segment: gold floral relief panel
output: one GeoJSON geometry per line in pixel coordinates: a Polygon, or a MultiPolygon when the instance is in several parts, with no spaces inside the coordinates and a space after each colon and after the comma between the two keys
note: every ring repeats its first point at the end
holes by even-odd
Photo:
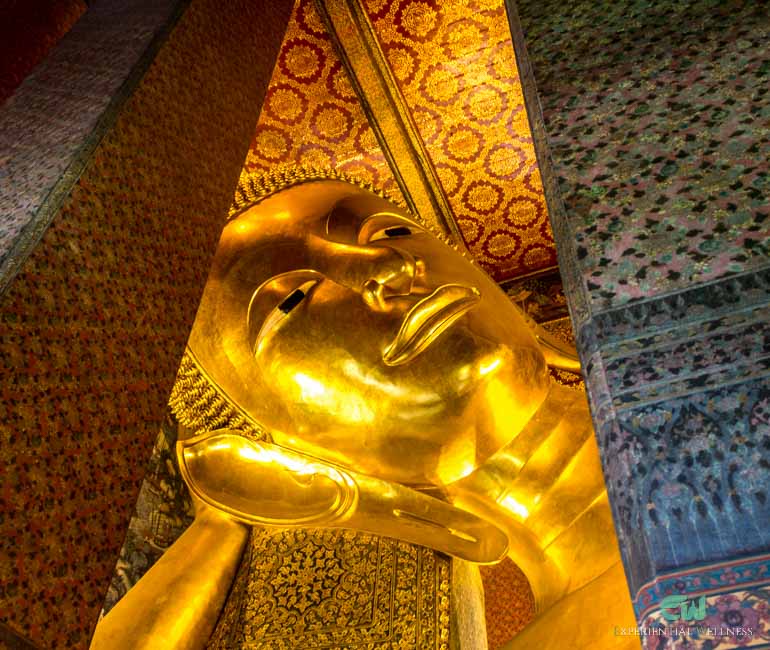
{"type": "Polygon", "coordinates": [[[308,650],[312,648],[382,650],[396,648],[407,650],[448,650],[450,579],[450,561],[429,549],[366,534],[335,530],[304,530],[260,531],[255,530],[224,611],[209,644],[210,649],[308,650]]]}
{"type": "Polygon", "coordinates": [[[360,105],[344,68],[334,50],[326,30],[311,0],[298,0],[295,4],[273,73],[252,143],[244,167],[245,172],[273,170],[277,167],[303,165],[333,169],[350,174],[396,197],[400,196],[395,180],[360,105]]]}
{"type": "Polygon", "coordinates": [[[382,48],[406,100],[451,205],[460,230],[473,256],[499,282],[556,265],[555,250],[508,26],[503,0],[456,0],[448,3],[437,0],[363,0],[382,48]]]}

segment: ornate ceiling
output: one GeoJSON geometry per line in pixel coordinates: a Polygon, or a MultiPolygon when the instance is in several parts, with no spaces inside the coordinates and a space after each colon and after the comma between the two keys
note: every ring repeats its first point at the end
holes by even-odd
{"type": "Polygon", "coordinates": [[[499,281],[556,266],[555,251],[508,27],[503,0],[473,0],[446,2],[435,0],[401,0],[397,2],[366,0],[365,4],[379,42],[408,105],[467,246],[479,263],[499,281]]]}
{"type": "MultiPolygon", "coordinates": [[[[356,27],[373,33],[380,56],[370,73],[391,82],[385,94],[399,97],[395,105],[407,130],[413,126],[412,146],[419,149],[420,164],[439,180],[432,189],[450,222],[450,232],[458,232],[477,261],[498,281],[507,281],[556,267],[555,250],[502,0],[457,0],[448,4],[432,0],[365,0],[364,4],[348,0],[344,11],[355,5],[361,13],[356,27]]],[[[245,166],[247,170],[268,169],[281,164],[305,164],[334,167],[360,177],[406,201],[420,180],[399,168],[398,154],[388,139],[384,141],[387,157],[375,133],[382,100],[368,95],[367,77],[361,81],[360,60],[344,61],[336,54],[335,41],[311,0],[297,0],[245,166]],[[351,67],[359,75],[359,94],[354,91],[348,71],[351,67]],[[395,175],[385,158],[394,160],[395,175]],[[374,130],[367,120],[367,112],[374,121],[374,130]]],[[[333,12],[335,1],[320,4],[322,12],[333,12]]],[[[341,33],[337,46],[350,36],[341,33]]]]}
{"type": "Polygon", "coordinates": [[[272,169],[277,165],[306,165],[335,168],[367,181],[401,199],[395,180],[363,111],[340,60],[335,53],[330,38],[311,0],[299,0],[294,8],[245,165],[247,171],[272,169]]]}

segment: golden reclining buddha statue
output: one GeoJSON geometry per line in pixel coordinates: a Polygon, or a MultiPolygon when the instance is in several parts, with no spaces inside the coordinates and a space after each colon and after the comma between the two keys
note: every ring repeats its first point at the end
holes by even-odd
{"type": "Polygon", "coordinates": [[[196,502],[196,521],[98,625],[92,648],[204,648],[231,586],[250,527],[347,528],[419,544],[470,562],[494,563],[508,556],[523,570],[533,590],[538,616],[506,648],[638,648],[637,640],[612,635],[613,626],[633,627],[635,621],[621,564],[585,395],[551,381],[548,364],[576,369],[577,359],[532,326],[497,285],[461,252],[381,195],[342,179],[315,180],[301,176],[253,199],[244,190],[223,233],[189,342],[187,359],[227,400],[243,426],[198,432],[176,444],[181,472],[196,502]]]}

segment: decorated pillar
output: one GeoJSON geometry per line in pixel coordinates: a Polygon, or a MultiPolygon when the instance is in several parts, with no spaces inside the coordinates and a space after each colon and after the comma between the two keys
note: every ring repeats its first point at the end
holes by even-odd
{"type": "Polygon", "coordinates": [[[761,45],[770,27],[770,11],[760,3],[716,4],[697,0],[673,3],[518,1],[508,7],[565,285],[583,365],[613,513],[639,625],[667,628],[668,641],[659,632],[643,638],[647,647],[662,648],[684,628],[689,648],[763,646],[770,638],[770,360],[769,167],[767,122],[770,111],[767,89],[770,55],[761,45]]]}
{"type": "Polygon", "coordinates": [[[86,648],[98,615],[175,376],[210,263],[254,128],[292,4],[284,2],[93,1],[70,31],[0,109],[0,198],[4,220],[0,235],[0,374],[0,460],[4,469],[0,499],[0,639],[13,647],[86,648]]]}

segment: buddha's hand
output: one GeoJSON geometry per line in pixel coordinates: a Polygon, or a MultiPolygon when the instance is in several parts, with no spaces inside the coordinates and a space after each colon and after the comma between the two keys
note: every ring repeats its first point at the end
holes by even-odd
{"type": "Polygon", "coordinates": [[[229,515],[236,520],[254,526],[301,527],[333,527],[348,528],[401,539],[433,548],[470,561],[488,563],[502,559],[509,543],[504,533],[486,521],[444,502],[403,486],[360,474],[307,455],[263,441],[254,441],[233,430],[220,430],[177,442],[177,451],[181,473],[194,498],[229,515]]]}
{"type": "Polygon", "coordinates": [[[355,486],[346,475],[327,464],[269,443],[251,440],[234,430],[218,430],[177,442],[177,454],[182,475],[193,496],[198,502],[222,511],[243,522],[252,525],[309,525],[332,521],[341,517],[355,505],[355,486]]]}

